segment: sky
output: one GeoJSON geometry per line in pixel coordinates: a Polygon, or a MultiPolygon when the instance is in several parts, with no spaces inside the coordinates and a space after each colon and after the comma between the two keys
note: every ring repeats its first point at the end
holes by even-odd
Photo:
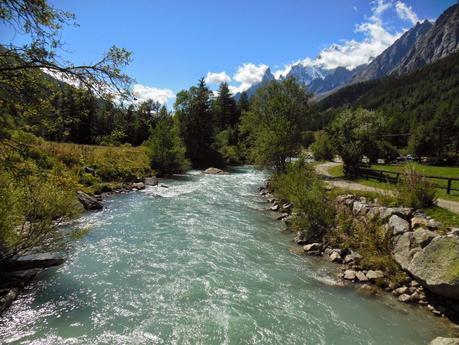
{"type": "MultiPolygon", "coordinates": [[[[404,31],[410,28],[419,20],[434,20],[448,7],[455,4],[457,0],[320,0],[128,0],[49,0],[55,7],[76,14],[78,26],[67,26],[62,31],[62,41],[66,43],[62,56],[75,63],[95,62],[113,45],[126,48],[133,53],[133,61],[124,71],[135,79],[133,89],[139,101],[150,98],[169,105],[173,104],[176,93],[197,83],[203,76],[211,89],[217,89],[220,82],[227,81],[233,93],[241,91],[260,81],[268,65],[276,77],[287,73],[291,65],[297,63],[328,68],[340,66],[352,68],[376,56],[395,41],[404,31]]],[[[10,28],[0,27],[0,42],[22,41],[10,28]]]]}

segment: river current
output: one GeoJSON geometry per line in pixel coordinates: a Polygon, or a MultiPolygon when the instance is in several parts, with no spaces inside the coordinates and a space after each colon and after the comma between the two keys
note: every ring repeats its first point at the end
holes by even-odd
{"type": "Polygon", "coordinates": [[[105,211],[84,214],[77,225],[90,228],[89,234],[74,245],[68,260],[62,267],[43,272],[0,319],[0,343],[34,345],[91,344],[273,344],[382,345],[386,344],[411,345],[426,344],[437,335],[447,336],[447,324],[421,310],[401,304],[388,297],[384,299],[362,296],[352,288],[341,288],[334,285],[335,266],[323,260],[296,255],[289,250],[293,246],[290,235],[282,234],[282,222],[274,221],[265,211],[267,204],[258,196],[257,187],[263,183],[264,173],[248,168],[239,168],[227,175],[203,175],[194,171],[178,179],[161,181],[170,188],[159,186],[107,198],[105,211]]]}

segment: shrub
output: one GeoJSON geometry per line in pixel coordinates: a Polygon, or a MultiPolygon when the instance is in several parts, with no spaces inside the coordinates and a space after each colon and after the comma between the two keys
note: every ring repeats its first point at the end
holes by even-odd
{"type": "Polygon", "coordinates": [[[308,240],[319,240],[330,227],[333,223],[334,215],[333,202],[329,199],[322,182],[315,173],[313,168],[301,159],[288,165],[285,173],[275,175],[271,181],[271,185],[277,194],[293,203],[294,207],[292,221],[291,225],[293,230],[302,231],[308,240]]]}
{"type": "Polygon", "coordinates": [[[404,175],[402,175],[400,183],[398,187],[398,200],[402,205],[415,208],[415,209],[428,208],[433,207],[436,203],[437,193],[433,184],[417,172],[413,166],[408,166],[404,171],[404,175]]]}
{"type": "Polygon", "coordinates": [[[332,160],[334,155],[332,144],[327,134],[321,134],[317,140],[318,141],[314,142],[311,146],[311,149],[313,153],[314,159],[318,161],[323,160],[332,160]]]}

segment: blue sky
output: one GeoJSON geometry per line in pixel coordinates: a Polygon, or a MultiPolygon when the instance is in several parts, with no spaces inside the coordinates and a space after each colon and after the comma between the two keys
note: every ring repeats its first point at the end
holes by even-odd
{"type": "MultiPolygon", "coordinates": [[[[66,44],[67,52],[62,55],[75,63],[96,61],[112,44],[124,47],[133,52],[133,62],[125,71],[136,79],[136,89],[140,99],[151,97],[172,105],[175,93],[196,83],[200,77],[207,77],[210,86],[215,89],[219,81],[228,80],[234,92],[242,90],[257,82],[268,65],[278,75],[287,72],[290,64],[298,62],[332,68],[341,65],[351,68],[377,54],[394,41],[403,31],[412,27],[417,19],[435,19],[448,7],[454,4],[456,0],[379,0],[375,1],[357,0],[235,0],[231,1],[207,0],[50,0],[56,7],[75,13],[79,27],[66,27],[62,33],[62,39],[66,44]],[[315,59],[321,53],[322,59],[315,59]]],[[[2,42],[18,38],[6,29],[0,35],[2,42]]]]}

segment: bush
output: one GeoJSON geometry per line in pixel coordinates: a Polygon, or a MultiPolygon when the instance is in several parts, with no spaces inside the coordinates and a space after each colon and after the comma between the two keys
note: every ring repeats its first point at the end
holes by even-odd
{"type": "Polygon", "coordinates": [[[314,158],[316,161],[325,160],[332,160],[334,155],[332,144],[327,134],[321,134],[317,140],[311,145],[311,149],[313,153],[314,158]]]}
{"type": "Polygon", "coordinates": [[[190,165],[189,161],[186,159],[185,154],[186,149],[178,133],[178,129],[174,124],[173,120],[168,114],[167,117],[160,119],[156,127],[152,130],[151,135],[147,143],[151,165],[160,175],[167,175],[186,171],[190,165]]]}
{"type": "Polygon", "coordinates": [[[404,175],[401,176],[401,181],[398,187],[398,200],[402,205],[415,208],[415,209],[428,208],[433,207],[436,203],[437,197],[437,193],[433,184],[417,172],[413,166],[408,166],[404,171],[404,175]]]}
{"type": "Polygon", "coordinates": [[[308,240],[320,240],[323,235],[333,225],[334,214],[333,203],[329,198],[324,188],[323,183],[316,175],[313,168],[301,159],[287,165],[286,172],[272,177],[271,185],[275,192],[277,194],[293,203],[294,207],[292,216],[292,229],[298,231],[302,231],[308,240]]]}

